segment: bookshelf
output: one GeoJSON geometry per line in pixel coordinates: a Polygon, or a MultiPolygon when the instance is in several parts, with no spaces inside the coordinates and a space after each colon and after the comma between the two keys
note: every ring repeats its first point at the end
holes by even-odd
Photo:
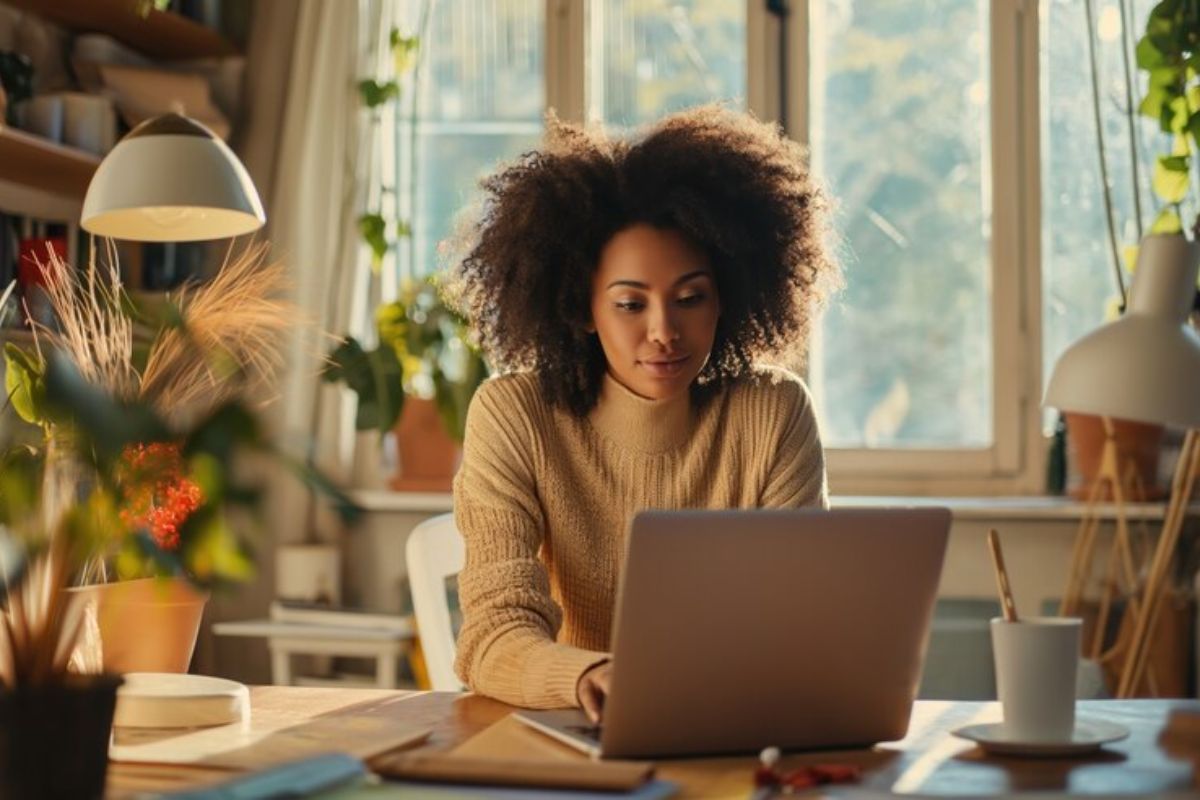
{"type": "Polygon", "coordinates": [[[51,218],[65,219],[78,216],[90,180],[101,160],[97,156],[0,124],[0,209],[12,213],[51,218]]]}
{"type": "MultiPolygon", "coordinates": [[[[149,57],[166,60],[229,56],[237,53],[235,46],[214,30],[174,13],[153,11],[144,17],[137,13],[135,0],[3,0],[4,4],[33,13],[74,33],[96,32],[108,35],[149,57]]],[[[90,180],[100,162],[95,155],[0,124],[0,211],[45,219],[76,222],[90,180]]]]}
{"type": "Polygon", "coordinates": [[[32,12],[75,33],[104,33],[151,58],[170,60],[181,60],[234,55],[238,52],[234,45],[214,30],[176,14],[154,10],[144,17],[137,13],[135,0],[4,0],[8,5],[32,12]]]}

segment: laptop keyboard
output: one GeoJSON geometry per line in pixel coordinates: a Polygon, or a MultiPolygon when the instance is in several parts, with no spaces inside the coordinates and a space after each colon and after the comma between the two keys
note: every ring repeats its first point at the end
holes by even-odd
{"type": "Polygon", "coordinates": [[[581,737],[598,743],[600,742],[601,726],[597,725],[567,725],[564,730],[581,737]]]}

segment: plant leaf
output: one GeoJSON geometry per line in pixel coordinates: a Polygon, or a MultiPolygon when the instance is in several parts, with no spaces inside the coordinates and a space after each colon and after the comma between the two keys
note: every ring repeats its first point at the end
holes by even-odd
{"type": "Polygon", "coordinates": [[[1168,130],[1173,133],[1178,134],[1186,130],[1189,114],[1188,103],[1186,98],[1182,94],[1172,98],[1168,106],[1170,115],[1169,128],[1163,130],[1168,130]]]}
{"type": "Polygon", "coordinates": [[[1150,70],[1163,65],[1165,61],[1164,57],[1161,51],[1149,36],[1144,36],[1137,42],[1136,49],[1136,59],[1137,67],[1142,70],[1150,70]]]}
{"type": "Polygon", "coordinates": [[[359,82],[358,87],[360,97],[365,105],[369,108],[376,108],[400,96],[400,86],[394,81],[379,82],[371,79],[366,79],[359,82]]]}
{"type": "Polygon", "coordinates": [[[419,52],[419,36],[403,36],[398,28],[392,28],[390,34],[390,44],[394,63],[395,73],[402,76],[414,65],[419,52]]]}
{"type": "Polygon", "coordinates": [[[1152,177],[1152,185],[1156,195],[1166,203],[1180,203],[1187,194],[1189,184],[1188,177],[1189,156],[1161,156],[1156,160],[1152,177]]]}
{"type": "Polygon", "coordinates": [[[372,255],[373,268],[377,270],[389,247],[386,235],[386,222],[381,213],[376,212],[363,215],[359,217],[358,224],[360,234],[371,249],[372,255]]]}
{"type": "Polygon", "coordinates": [[[1174,208],[1168,207],[1161,210],[1155,220],[1150,229],[1150,234],[1179,234],[1182,230],[1182,226],[1180,218],[1174,208]]]}
{"type": "Polygon", "coordinates": [[[13,407],[21,418],[27,422],[41,425],[45,420],[45,385],[42,365],[32,356],[10,341],[5,346],[6,373],[5,378],[5,390],[13,407]]]}
{"type": "Polygon", "coordinates": [[[84,441],[90,444],[86,453],[81,454],[102,464],[113,463],[128,445],[170,440],[170,435],[165,425],[148,406],[132,403],[126,403],[114,398],[106,391],[87,382],[68,358],[57,356],[52,353],[46,364],[45,383],[47,414],[52,421],[73,423],[78,426],[84,441]]]}
{"type": "Polygon", "coordinates": [[[365,351],[354,337],[347,337],[328,357],[328,362],[321,373],[325,382],[343,382],[359,397],[356,418],[356,430],[378,429],[382,434],[390,431],[399,415],[404,402],[403,385],[403,369],[394,349],[389,343],[384,342],[371,351],[365,351]]]}

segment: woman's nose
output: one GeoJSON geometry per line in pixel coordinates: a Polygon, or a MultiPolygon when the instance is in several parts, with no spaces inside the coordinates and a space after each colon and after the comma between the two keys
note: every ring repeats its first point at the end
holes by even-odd
{"type": "Polygon", "coordinates": [[[664,309],[659,309],[652,317],[649,333],[649,339],[661,345],[668,345],[680,339],[679,327],[670,312],[664,309]]]}

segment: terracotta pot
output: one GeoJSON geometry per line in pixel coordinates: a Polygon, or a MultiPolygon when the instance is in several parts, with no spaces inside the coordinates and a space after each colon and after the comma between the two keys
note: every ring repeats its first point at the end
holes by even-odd
{"type": "MultiPolygon", "coordinates": [[[[1164,432],[1164,426],[1113,419],[1113,423],[1119,466],[1123,473],[1133,463],[1143,491],[1139,493],[1130,487],[1128,499],[1136,501],[1158,499],[1165,496],[1165,490],[1158,485],[1158,468],[1164,432]]],[[[1068,452],[1076,479],[1068,489],[1070,495],[1078,499],[1087,499],[1099,471],[1105,436],[1102,417],[1092,415],[1066,412],[1068,452]]],[[[1106,501],[1113,500],[1112,488],[1107,485],[1100,499],[1106,501]]]]}
{"type": "Polygon", "coordinates": [[[91,606],[98,627],[104,670],[111,673],[150,672],[186,673],[189,667],[208,595],[181,578],[160,579],[150,578],[74,588],[70,590],[91,606]]]}
{"type": "Polygon", "coordinates": [[[114,675],[72,675],[62,683],[0,690],[0,798],[45,798],[49,800],[103,797],[108,761],[108,751],[117,690],[123,679],[114,675]]]}
{"type": "Polygon", "coordinates": [[[435,401],[410,396],[405,399],[403,408],[394,430],[396,438],[400,464],[398,474],[389,482],[392,488],[399,491],[432,492],[450,492],[454,475],[461,460],[461,446],[445,432],[435,401]]]}

